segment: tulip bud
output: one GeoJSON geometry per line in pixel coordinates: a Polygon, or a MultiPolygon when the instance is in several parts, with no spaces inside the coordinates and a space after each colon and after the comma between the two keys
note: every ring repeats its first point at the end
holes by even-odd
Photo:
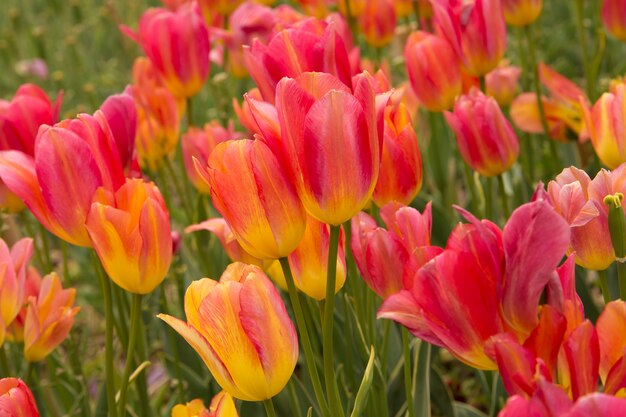
{"type": "Polygon", "coordinates": [[[4,378],[0,380],[0,415],[8,417],[40,417],[37,407],[36,402],[32,393],[22,380],[14,378],[4,378]]]}
{"type": "Polygon", "coordinates": [[[298,197],[291,179],[266,145],[260,141],[239,140],[225,142],[218,145],[209,157],[208,172],[199,162],[195,162],[199,173],[211,187],[214,205],[231,227],[234,234],[244,250],[253,256],[262,259],[277,259],[289,255],[297,246],[302,238],[306,223],[305,211],[298,197]]]}
{"type": "Polygon", "coordinates": [[[6,332],[20,312],[25,300],[25,292],[27,269],[27,265],[33,253],[33,240],[30,238],[23,238],[14,244],[10,251],[4,240],[0,239],[0,262],[3,266],[0,270],[0,347],[3,344],[6,332]]]}
{"type": "Polygon", "coordinates": [[[494,98],[486,96],[481,92],[473,88],[470,93],[459,98],[455,103],[454,112],[446,112],[445,116],[448,123],[454,130],[461,155],[467,164],[484,176],[491,176],[500,175],[511,167],[518,157],[519,149],[518,140],[512,127],[503,114],[494,98]]]}
{"type": "Polygon", "coordinates": [[[626,84],[619,84],[614,87],[614,93],[604,93],[591,109],[584,105],[583,108],[587,128],[590,134],[592,144],[596,153],[603,164],[613,169],[626,161],[626,84]]]}
{"type": "Polygon", "coordinates": [[[164,314],[157,315],[176,330],[199,354],[220,386],[233,397],[246,401],[261,401],[271,398],[281,391],[292,375],[298,356],[297,334],[278,293],[269,280],[259,267],[236,263],[228,267],[218,282],[206,278],[192,283],[185,294],[185,311],[188,323],[164,314]]]}
{"type": "Polygon", "coordinates": [[[518,83],[521,72],[521,68],[514,66],[505,65],[498,67],[486,75],[486,94],[493,97],[501,107],[509,106],[516,96],[518,89],[518,83]]]}
{"type": "Polygon", "coordinates": [[[505,22],[512,26],[525,26],[531,24],[538,18],[541,12],[543,0],[502,0],[502,6],[505,22]]]}
{"type": "Polygon", "coordinates": [[[622,0],[603,0],[602,7],[602,20],[604,25],[608,32],[620,41],[626,41],[626,1],[622,0]]]}
{"type": "Polygon", "coordinates": [[[391,105],[385,109],[385,121],[383,143],[379,176],[372,197],[375,203],[380,207],[392,201],[396,201],[408,206],[420,191],[422,183],[422,160],[416,134],[408,111],[404,105],[400,104],[395,110],[391,105]]]}
{"type": "Polygon", "coordinates": [[[365,8],[363,12],[359,17],[359,24],[365,39],[368,44],[374,47],[380,48],[390,43],[394,35],[397,22],[397,17],[392,0],[367,0],[365,8]]]}
{"type": "Polygon", "coordinates": [[[29,299],[24,327],[24,356],[27,361],[34,362],[42,360],[56,348],[66,338],[74,323],[74,317],[79,311],[81,307],[73,307],[76,289],[63,289],[59,277],[54,272],[43,278],[38,295],[29,299]]]}
{"type": "Polygon", "coordinates": [[[138,294],[147,294],[162,282],[168,272],[172,257],[172,237],[170,229],[169,213],[159,189],[152,183],[147,183],[140,179],[130,179],[114,194],[101,193],[97,195],[89,213],[86,225],[93,247],[98,255],[105,270],[114,282],[127,291],[138,294]]]}
{"type": "Polygon", "coordinates": [[[182,6],[175,12],[160,8],[151,8],[142,15],[137,33],[124,26],[120,28],[125,34],[139,44],[153,64],[167,87],[175,96],[185,98],[192,97],[200,91],[208,76],[210,67],[209,58],[210,47],[208,30],[199,11],[193,2],[182,6]]]}
{"type": "Polygon", "coordinates": [[[622,206],[622,202],[625,196],[621,193],[617,193],[614,195],[608,195],[604,198],[604,202],[608,207],[608,222],[611,239],[616,257],[621,260],[626,257],[626,220],[624,216],[624,212],[622,206]]]}
{"type": "Polygon", "coordinates": [[[460,63],[457,56],[452,48],[445,39],[422,31],[411,33],[407,41],[405,49],[405,57],[408,75],[413,89],[420,103],[430,111],[441,111],[451,108],[457,95],[461,94],[462,86],[460,63]]]}

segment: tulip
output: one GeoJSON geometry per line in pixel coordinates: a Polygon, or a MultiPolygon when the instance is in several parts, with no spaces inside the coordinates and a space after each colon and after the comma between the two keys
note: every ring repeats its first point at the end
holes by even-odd
{"type": "Polygon", "coordinates": [[[526,26],[532,24],[539,16],[542,10],[543,0],[502,0],[502,7],[506,23],[512,26],[526,26]]]}
{"type": "Polygon", "coordinates": [[[509,106],[515,97],[518,90],[518,83],[521,72],[521,68],[515,66],[501,65],[486,75],[486,94],[495,98],[495,99],[501,107],[509,106]]]}
{"type": "Polygon", "coordinates": [[[437,112],[451,108],[457,95],[461,94],[462,85],[459,59],[450,45],[445,39],[422,31],[411,33],[407,41],[404,54],[407,67],[407,71],[412,88],[421,104],[429,110],[437,112]]]}
{"type": "Polygon", "coordinates": [[[86,225],[92,244],[105,270],[114,282],[127,291],[137,294],[147,294],[156,288],[165,278],[172,260],[172,236],[170,231],[169,212],[158,188],[152,183],[147,183],[140,179],[129,179],[115,194],[102,192],[97,195],[87,218],[86,225]]]}
{"type": "Polygon", "coordinates": [[[259,141],[239,140],[225,142],[218,145],[209,157],[208,171],[197,161],[196,166],[198,171],[211,188],[214,205],[228,223],[242,248],[254,257],[262,259],[276,259],[287,256],[297,247],[304,233],[306,222],[305,212],[290,178],[266,145],[259,141]]]}
{"type": "Polygon", "coordinates": [[[473,89],[469,94],[461,97],[455,102],[454,113],[446,112],[445,116],[448,123],[455,132],[459,150],[465,162],[482,175],[487,176],[499,175],[508,170],[517,159],[519,152],[519,144],[514,130],[503,114],[494,98],[485,96],[480,90],[473,89]]]}
{"type": "Polygon", "coordinates": [[[604,93],[590,110],[587,106],[583,106],[587,128],[590,134],[593,147],[601,162],[611,169],[615,168],[622,163],[626,161],[626,84],[617,84],[614,88],[614,92],[604,93]]]}
{"type": "Polygon", "coordinates": [[[463,65],[469,74],[477,77],[485,75],[496,67],[503,57],[506,47],[506,26],[502,10],[501,0],[474,0],[464,1],[432,0],[437,26],[440,32],[450,43],[461,58],[463,65]]]}
{"type": "Polygon", "coordinates": [[[172,410],[171,417],[239,417],[232,398],[226,391],[222,391],[214,396],[208,410],[204,405],[201,399],[196,399],[185,404],[177,404],[172,410]]]}
{"type": "Polygon", "coordinates": [[[422,184],[422,159],[416,135],[408,109],[401,103],[396,109],[389,105],[385,110],[385,120],[383,142],[379,175],[372,197],[375,203],[380,207],[392,201],[397,201],[406,205],[410,204],[419,192],[422,184]]]}
{"type": "Polygon", "coordinates": [[[328,15],[330,11],[326,0],[297,0],[300,6],[308,16],[313,16],[319,19],[321,19],[328,15]]]}
{"type": "Polygon", "coordinates": [[[348,49],[344,40],[337,31],[337,24],[321,22],[321,27],[310,24],[283,30],[274,35],[266,45],[256,40],[248,47],[244,47],[244,62],[252,78],[259,89],[264,100],[274,104],[277,83],[284,77],[296,78],[301,74],[308,71],[317,71],[332,74],[347,86],[352,87],[352,70],[348,53],[348,49]]]}
{"type": "Polygon", "coordinates": [[[263,401],[279,393],[290,379],[298,358],[298,347],[297,334],[278,293],[259,267],[236,263],[228,267],[218,282],[206,278],[192,283],[185,294],[185,311],[188,323],[164,314],[157,315],[176,330],[198,352],[220,386],[233,397],[246,401],[263,401]]]}
{"type": "MultiPolygon", "coordinates": [[[[93,115],[80,114],[77,119],[65,120],[52,127],[46,126],[39,131],[35,147],[34,158],[17,151],[8,151],[0,152],[0,177],[9,189],[22,199],[40,223],[52,233],[70,243],[80,246],[90,246],[90,241],[84,225],[96,190],[101,187],[113,193],[125,182],[125,168],[122,164],[120,149],[129,149],[127,138],[114,135],[104,112],[100,110],[93,115]]],[[[116,113],[107,111],[109,118],[116,113]]],[[[112,120],[112,125],[118,123],[112,120]]]]}
{"type": "Polygon", "coordinates": [[[603,0],[602,7],[602,22],[609,33],[620,41],[626,41],[626,1],[622,0],[603,0]]]}
{"type": "MultiPolygon", "coordinates": [[[[24,303],[22,306],[18,314],[7,330],[6,339],[15,343],[23,343],[24,339],[24,325],[28,310],[28,304],[24,303]]],[[[26,277],[24,289],[24,301],[29,300],[31,296],[36,298],[40,291],[42,278],[36,268],[30,266],[26,271],[26,277]]]]}
{"type": "Polygon", "coordinates": [[[137,129],[137,111],[134,103],[133,98],[130,94],[124,93],[110,96],[106,99],[100,108],[106,118],[118,149],[122,166],[128,169],[133,161],[135,149],[135,141],[137,129]]]}
{"type": "Polygon", "coordinates": [[[174,12],[160,8],[151,8],[141,16],[137,33],[133,32],[130,28],[122,26],[121,30],[141,47],[156,69],[170,92],[177,97],[188,98],[193,96],[201,90],[208,76],[210,67],[209,58],[210,47],[208,30],[194,2],[184,5],[174,12]]]}
{"type": "Polygon", "coordinates": [[[526,341],[539,323],[538,304],[545,287],[552,281],[558,264],[562,258],[569,240],[568,226],[543,199],[522,206],[513,212],[503,231],[487,220],[479,221],[465,211],[460,210],[471,223],[457,226],[448,240],[445,251],[419,269],[412,279],[412,285],[385,299],[378,313],[378,317],[389,318],[405,326],[415,335],[429,342],[446,348],[462,362],[480,369],[496,369],[496,364],[485,349],[490,338],[505,331],[511,333],[517,340],[526,341]]]}
{"type": "Polygon", "coordinates": [[[204,194],[210,194],[210,188],[206,182],[197,174],[193,160],[195,158],[203,164],[207,163],[211,153],[218,144],[228,140],[239,139],[238,134],[234,132],[233,122],[229,123],[228,128],[223,128],[217,120],[204,124],[204,128],[190,127],[188,131],[181,136],[182,152],[183,158],[188,178],[196,189],[204,194]]]}
{"type": "Polygon", "coordinates": [[[278,115],[281,126],[283,160],[290,162],[290,171],[295,179],[299,195],[309,214],[327,224],[338,225],[348,220],[362,209],[370,199],[377,181],[380,163],[380,149],[382,138],[382,112],[377,111],[378,103],[383,110],[387,100],[382,97],[377,103],[372,84],[366,72],[354,77],[354,93],[331,74],[305,73],[295,79],[285,78],[278,84],[276,97],[278,115]]]}
{"type": "Polygon", "coordinates": [[[74,323],[74,317],[79,311],[81,307],[73,307],[76,289],[63,289],[59,278],[54,272],[43,278],[38,296],[29,298],[27,313],[24,325],[24,356],[27,361],[34,362],[42,360],[56,348],[68,335],[70,330],[74,323]]]}
{"type": "Polygon", "coordinates": [[[7,330],[12,323],[17,317],[24,303],[27,269],[27,265],[33,253],[33,240],[30,238],[23,238],[14,244],[10,251],[4,240],[0,239],[0,261],[4,267],[0,270],[0,347],[3,344],[7,330]]]}
{"type": "Polygon", "coordinates": [[[0,415],[8,417],[39,417],[36,401],[33,395],[26,384],[22,380],[14,378],[4,378],[0,380],[0,415]]]}
{"type": "Polygon", "coordinates": [[[365,8],[358,21],[365,39],[368,44],[376,48],[380,48],[388,44],[392,41],[394,35],[397,22],[397,16],[392,0],[367,0],[365,8]]]}

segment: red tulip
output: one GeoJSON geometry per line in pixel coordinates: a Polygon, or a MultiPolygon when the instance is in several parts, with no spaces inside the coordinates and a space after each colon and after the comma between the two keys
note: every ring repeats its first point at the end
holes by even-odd
{"type": "Polygon", "coordinates": [[[4,378],[0,380],[0,415],[8,417],[39,417],[39,414],[34,396],[26,385],[22,380],[14,378],[4,378]]]}
{"type": "Polygon", "coordinates": [[[626,41],[626,1],[622,0],[603,0],[602,7],[602,21],[608,32],[616,38],[622,41],[626,41]]]}

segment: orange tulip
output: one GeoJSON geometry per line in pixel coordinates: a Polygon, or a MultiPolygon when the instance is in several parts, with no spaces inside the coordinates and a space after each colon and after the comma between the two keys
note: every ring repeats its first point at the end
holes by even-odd
{"type": "Polygon", "coordinates": [[[0,346],[3,344],[7,330],[12,323],[17,317],[21,310],[25,300],[25,292],[27,269],[27,265],[33,253],[33,240],[30,238],[24,238],[15,243],[10,251],[4,240],[0,239],[0,263],[4,266],[0,270],[0,346]]]}
{"type": "Polygon", "coordinates": [[[534,22],[539,16],[542,10],[543,0],[502,0],[502,7],[506,23],[513,26],[525,26],[534,22]]]}
{"type": "Polygon", "coordinates": [[[199,398],[185,404],[176,405],[172,410],[171,417],[239,417],[232,396],[225,391],[222,391],[213,397],[208,410],[199,398]]]}
{"type": "Polygon", "coordinates": [[[390,43],[393,38],[395,32],[397,21],[397,17],[392,0],[366,0],[365,8],[358,21],[365,39],[368,44],[374,47],[380,48],[390,43]]]}
{"type": "Polygon", "coordinates": [[[168,272],[172,257],[172,236],[170,231],[169,212],[158,188],[152,183],[147,183],[140,179],[130,179],[114,194],[100,191],[91,207],[86,224],[92,244],[105,270],[114,282],[127,291],[138,294],[147,294],[162,282],[168,272]]]}
{"type": "Polygon", "coordinates": [[[14,378],[4,378],[0,380],[0,414],[4,417],[40,417],[34,396],[26,385],[22,380],[14,378]]]}
{"type": "Polygon", "coordinates": [[[622,0],[603,0],[602,7],[602,20],[605,27],[610,34],[621,41],[626,41],[626,1],[622,0]]]}
{"type": "Polygon", "coordinates": [[[517,93],[519,86],[518,84],[521,73],[521,68],[504,64],[498,67],[486,75],[486,94],[495,98],[495,99],[501,107],[509,106],[515,97],[517,93]]]}
{"type": "Polygon", "coordinates": [[[188,323],[164,314],[157,315],[176,330],[198,352],[220,386],[232,396],[247,401],[261,401],[271,398],[280,392],[291,377],[298,358],[297,334],[278,293],[259,267],[236,263],[228,267],[218,282],[206,278],[192,283],[187,290],[185,297],[185,311],[188,323]]]}
{"type": "Polygon", "coordinates": [[[24,356],[27,361],[34,362],[42,360],[58,346],[67,336],[74,323],[74,317],[79,311],[81,307],[73,307],[76,289],[63,289],[59,278],[54,272],[43,278],[38,296],[29,298],[24,328],[24,356]]]}

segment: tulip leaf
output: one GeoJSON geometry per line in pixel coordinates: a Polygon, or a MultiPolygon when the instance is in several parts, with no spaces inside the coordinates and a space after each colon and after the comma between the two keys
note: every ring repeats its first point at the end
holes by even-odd
{"type": "Polygon", "coordinates": [[[445,382],[440,371],[434,368],[430,368],[430,379],[431,401],[440,411],[441,415],[448,417],[457,417],[456,408],[455,410],[453,396],[449,388],[445,382]]]}
{"type": "Polygon", "coordinates": [[[454,406],[455,410],[458,417],[487,417],[487,415],[475,408],[470,405],[464,403],[456,402],[455,401],[454,406]]]}
{"type": "Polygon", "coordinates": [[[367,403],[368,396],[372,385],[373,379],[373,375],[375,359],[375,351],[373,346],[371,346],[369,359],[360,386],[356,395],[355,402],[352,412],[350,417],[357,417],[361,416],[364,410],[367,403]]]}
{"type": "Polygon", "coordinates": [[[415,388],[414,403],[417,404],[416,409],[416,416],[421,417],[431,417],[430,392],[431,387],[430,378],[431,350],[431,345],[424,341],[420,341],[417,363],[416,375],[414,374],[415,381],[414,384],[415,388]]]}

